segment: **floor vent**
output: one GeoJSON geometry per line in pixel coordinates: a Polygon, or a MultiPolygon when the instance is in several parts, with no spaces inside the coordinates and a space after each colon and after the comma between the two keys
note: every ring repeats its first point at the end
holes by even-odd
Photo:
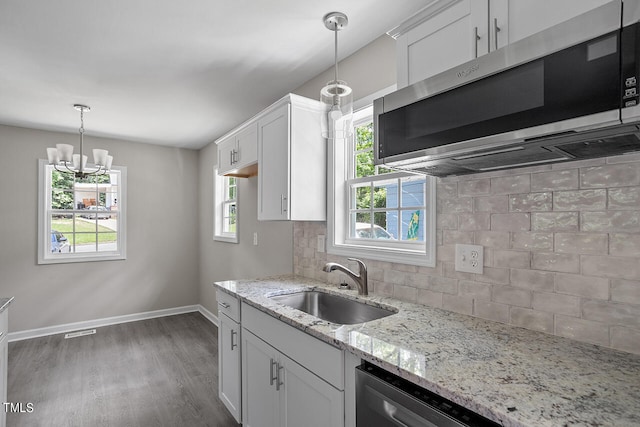
{"type": "Polygon", "coordinates": [[[64,338],[66,339],[78,337],[82,336],[91,335],[96,333],[96,329],[89,329],[91,330],[78,331],[65,334],[64,338]]]}

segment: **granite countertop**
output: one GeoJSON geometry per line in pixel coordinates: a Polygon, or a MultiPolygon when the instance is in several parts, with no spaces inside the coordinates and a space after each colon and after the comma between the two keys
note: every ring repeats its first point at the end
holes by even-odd
{"type": "Polygon", "coordinates": [[[215,286],[223,291],[237,296],[244,302],[324,341],[380,366],[503,425],[535,427],[550,426],[640,426],[640,356],[604,348],[537,332],[424,306],[373,295],[365,297],[357,296],[357,291],[343,291],[319,281],[297,276],[280,276],[264,279],[215,282],[215,286]],[[388,317],[357,325],[337,325],[274,302],[267,297],[311,288],[317,288],[349,297],[366,300],[369,304],[396,307],[399,313],[388,317]]]}
{"type": "Polygon", "coordinates": [[[10,297],[8,298],[0,298],[0,313],[2,313],[10,304],[13,301],[14,297],[10,297]]]}

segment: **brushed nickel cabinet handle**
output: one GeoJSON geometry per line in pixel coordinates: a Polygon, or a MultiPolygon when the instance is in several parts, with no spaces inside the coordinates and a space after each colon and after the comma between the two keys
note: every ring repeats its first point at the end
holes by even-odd
{"type": "Polygon", "coordinates": [[[276,390],[279,391],[281,386],[285,384],[284,383],[281,379],[280,371],[284,369],[281,365],[280,363],[277,364],[276,381],[276,390]]]}
{"type": "Polygon", "coordinates": [[[218,302],[218,305],[226,309],[230,308],[230,304],[229,304],[225,302],[218,302]]]}
{"type": "MultiPolygon", "coordinates": [[[[277,369],[278,364],[275,360],[271,358],[270,361],[270,385],[273,386],[274,382],[278,380],[278,375],[277,370],[274,376],[274,367],[276,367],[277,369]]],[[[277,384],[275,388],[278,388],[277,384]]]]}
{"type": "Polygon", "coordinates": [[[498,48],[498,32],[502,31],[501,30],[501,29],[498,25],[497,18],[494,18],[494,34],[495,50],[499,49],[498,48]]]}
{"type": "Polygon", "coordinates": [[[474,58],[478,58],[478,41],[482,39],[481,38],[478,34],[478,26],[474,27],[473,41],[474,45],[474,58]]]}
{"type": "Polygon", "coordinates": [[[235,347],[237,347],[238,346],[237,341],[236,339],[234,343],[234,336],[237,336],[237,332],[233,330],[231,330],[231,350],[233,351],[235,347]]]}

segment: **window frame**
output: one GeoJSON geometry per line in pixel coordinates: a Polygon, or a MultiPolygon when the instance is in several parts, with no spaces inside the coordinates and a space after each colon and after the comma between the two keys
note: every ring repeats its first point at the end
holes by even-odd
{"type": "MultiPolygon", "coordinates": [[[[425,241],[420,243],[409,241],[380,241],[373,239],[359,239],[351,238],[349,233],[350,215],[350,183],[359,179],[351,178],[353,154],[350,147],[356,145],[352,140],[328,139],[328,156],[327,229],[327,252],[331,254],[350,257],[358,257],[375,260],[430,267],[435,267],[436,263],[436,178],[425,175],[425,241]]],[[[392,86],[360,100],[354,104],[354,127],[370,115],[358,117],[358,111],[362,115],[363,110],[371,106],[374,100],[394,90],[396,86],[392,86]]],[[[372,178],[376,180],[399,179],[414,175],[408,172],[395,171],[384,175],[384,178],[372,178]]],[[[371,177],[367,177],[364,181],[372,181],[371,177]]]]}
{"type": "Polygon", "coordinates": [[[239,193],[238,178],[221,175],[219,175],[217,167],[214,167],[214,195],[213,199],[214,217],[213,240],[229,243],[239,243],[239,193]],[[236,223],[235,232],[224,232],[225,210],[227,204],[235,203],[236,215],[235,213],[236,223]],[[235,199],[231,199],[227,198],[230,178],[235,178],[235,199]]]}
{"type": "MultiPolygon", "coordinates": [[[[38,198],[38,264],[53,264],[121,260],[126,260],[126,209],[127,203],[126,190],[127,174],[126,167],[112,166],[111,170],[119,172],[118,195],[117,231],[117,250],[105,252],[80,252],[60,253],[53,255],[50,251],[51,222],[49,221],[51,206],[51,198],[52,188],[51,175],[52,167],[47,160],[39,159],[38,198]]],[[[79,214],[79,209],[69,209],[69,214],[79,214]]]]}

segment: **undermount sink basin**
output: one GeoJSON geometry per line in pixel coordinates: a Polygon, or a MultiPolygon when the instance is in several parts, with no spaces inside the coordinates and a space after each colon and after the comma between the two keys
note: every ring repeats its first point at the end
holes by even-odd
{"type": "Polygon", "coordinates": [[[376,307],[362,302],[323,292],[315,291],[303,291],[290,294],[273,296],[272,295],[271,299],[279,303],[307,313],[326,321],[338,324],[353,324],[362,323],[382,318],[396,313],[397,311],[376,307]]]}

